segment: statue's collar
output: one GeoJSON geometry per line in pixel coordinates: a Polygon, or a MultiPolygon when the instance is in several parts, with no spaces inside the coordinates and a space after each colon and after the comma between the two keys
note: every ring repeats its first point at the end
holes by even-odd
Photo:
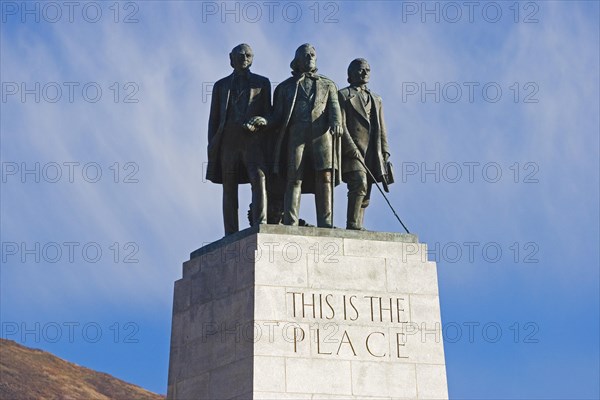
{"type": "Polygon", "coordinates": [[[365,83],[365,85],[359,85],[351,84],[351,88],[358,92],[359,91],[363,91],[367,93],[370,93],[370,90],[365,83]]]}
{"type": "Polygon", "coordinates": [[[237,77],[248,78],[250,75],[250,69],[246,69],[244,70],[238,71],[234,70],[232,74],[232,77],[237,77]]]}
{"type": "Polygon", "coordinates": [[[299,72],[293,71],[292,74],[297,80],[308,78],[315,80],[317,80],[321,78],[319,76],[316,72],[316,68],[314,71],[310,72],[299,72]]]}

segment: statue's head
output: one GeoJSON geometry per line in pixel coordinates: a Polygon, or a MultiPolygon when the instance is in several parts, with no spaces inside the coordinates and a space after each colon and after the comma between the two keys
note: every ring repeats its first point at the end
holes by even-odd
{"type": "Polygon", "coordinates": [[[295,53],[295,56],[290,65],[291,69],[295,72],[299,73],[308,72],[313,72],[317,70],[316,63],[316,49],[311,45],[307,43],[299,46],[295,53]]]}
{"type": "Polygon", "coordinates": [[[355,85],[362,85],[368,83],[370,76],[370,67],[366,59],[360,58],[355,59],[349,64],[347,72],[348,74],[348,83],[355,85]]]}
{"type": "Polygon", "coordinates": [[[229,55],[230,57],[230,64],[232,68],[237,71],[245,70],[249,69],[252,64],[253,60],[253,52],[251,48],[248,44],[240,44],[233,48],[229,55]]]}

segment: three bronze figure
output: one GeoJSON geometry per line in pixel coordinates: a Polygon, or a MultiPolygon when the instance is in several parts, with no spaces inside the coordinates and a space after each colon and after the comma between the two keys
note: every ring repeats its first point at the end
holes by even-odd
{"type": "Polygon", "coordinates": [[[298,48],[291,63],[292,76],[276,86],[271,106],[271,87],[268,79],[250,72],[254,54],[248,44],[240,44],[230,52],[230,62],[234,70],[232,74],[216,82],[213,88],[208,133],[208,155],[207,180],[223,185],[223,215],[225,235],[239,231],[238,212],[238,184],[250,182],[252,190],[252,201],[249,219],[252,225],[268,223],[291,225],[302,224],[299,215],[301,193],[314,193],[318,227],[333,228],[333,189],[342,180],[348,185],[347,229],[363,230],[364,212],[369,203],[371,188],[374,182],[381,182],[387,190],[387,185],[393,182],[389,161],[390,154],[383,115],[382,100],[366,86],[369,80],[370,68],[367,61],[359,58],[352,61],[348,68],[348,86],[338,91],[334,81],[317,73],[316,50],[311,44],[303,44],[298,48]]]}

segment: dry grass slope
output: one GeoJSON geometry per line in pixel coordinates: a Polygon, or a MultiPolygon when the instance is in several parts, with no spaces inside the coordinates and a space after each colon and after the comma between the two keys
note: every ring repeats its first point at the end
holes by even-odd
{"type": "Polygon", "coordinates": [[[84,400],[164,400],[164,397],[115,378],[107,374],[91,370],[66,361],[44,351],[28,348],[9,340],[0,339],[0,400],[37,400],[41,399],[84,400]]]}

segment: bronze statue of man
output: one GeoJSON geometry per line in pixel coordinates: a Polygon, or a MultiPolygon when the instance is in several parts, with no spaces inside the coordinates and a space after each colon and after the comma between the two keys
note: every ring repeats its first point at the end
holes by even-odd
{"type": "Polygon", "coordinates": [[[283,224],[288,225],[299,225],[300,193],[314,193],[318,227],[332,227],[332,197],[333,185],[339,183],[335,176],[338,170],[339,154],[335,154],[333,135],[341,136],[343,132],[341,114],[338,102],[336,85],[331,79],[317,73],[315,48],[309,44],[303,44],[296,50],[294,59],[291,63],[292,76],[277,86],[274,95],[274,113],[265,120],[258,118],[252,121],[257,127],[266,124],[277,129],[274,150],[274,169],[276,173],[284,173],[286,185],[284,197],[283,224]]]}
{"type": "Polygon", "coordinates": [[[230,55],[230,63],[234,70],[232,74],[216,82],[213,88],[208,130],[208,162],[206,179],[223,185],[223,216],[225,235],[239,231],[238,210],[238,184],[251,183],[253,211],[252,220],[255,225],[266,223],[267,201],[266,197],[265,164],[262,135],[251,125],[247,123],[251,117],[258,115],[268,115],[271,111],[271,87],[268,78],[249,72],[253,61],[253,51],[248,44],[241,44],[232,49],[230,55]]]}
{"type": "Polygon", "coordinates": [[[383,114],[382,98],[366,87],[370,77],[370,67],[366,59],[358,58],[351,62],[348,68],[348,81],[351,85],[339,90],[339,98],[344,124],[345,131],[342,142],[342,180],[347,183],[348,191],[347,222],[346,229],[364,230],[364,211],[369,204],[372,185],[374,181],[373,177],[379,182],[388,183],[388,175],[387,162],[390,156],[383,114]]]}

